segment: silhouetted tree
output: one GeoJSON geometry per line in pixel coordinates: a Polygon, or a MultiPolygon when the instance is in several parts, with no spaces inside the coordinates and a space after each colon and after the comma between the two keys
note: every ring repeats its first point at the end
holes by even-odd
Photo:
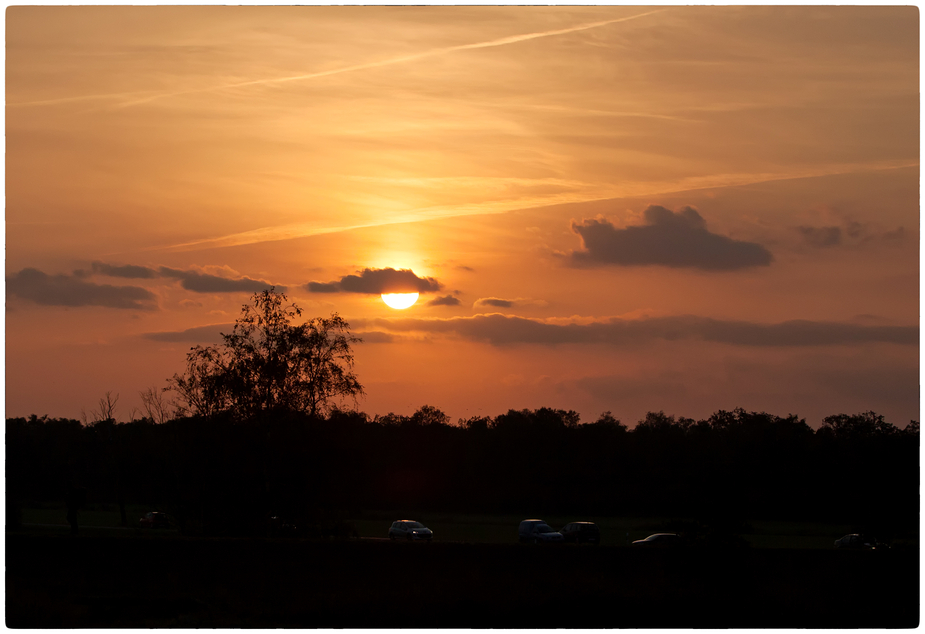
{"type": "Polygon", "coordinates": [[[429,405],[425,405],[420,408],[411,416],[410,421],[411,425],[448,425],[450,417],[441,410],[435,407],[429,405]]]}
{"type": "Polygon", "coordinates": [[[474,416],[467,419],[459,418],[457,422],[457,426],[468,430],[478,430],[483,431],[487,430],[491,422],[491,418],[487,416],[474,416]]]}
{"type": "Polygon", "coordinates": [[[603,412],[595,422],[590,424],[608,428],[622,428],[623,431],[626,431],[626,426],[613,416],[610,410],[603,412]]]}
{"type": "Polygon", "coordinates": [[[162,424],[171,418],[171,407],[164,395],[168,388],[159,389],[154,387],[151,387],[139,393],[146,418],[157,424],[162,424]]]}
{"type": "Polygon", "coordinates": [[[287,304],[287,296],[271,288],[255,294],[251,304],[245,304],[232,332],[223,336],[223,344],[216,346],[195,346],[187,355],[187,373],[170,378],[171,386],[179,395],[188,412],[208,416],[226,412],[237,418],[248,418],[270,411],[304,412],[313,417],[324,414],[343,397],[355,398],[364,392],[352,370],[354,358],[350,346],[362,340],[351,335],[348,323],[334,312],[330,318],[314,318],[302,324],[291,324],[303,312],[294,304],[287,304]]]}
{"type": "Polygon", "coordinates": [[[557,429],[578,427],[580,420],[580,415],[573,410],[565,410],[543,407],[536,410],[525,409],[521,410],[511,410],[496,417],[491,425],[493,429],[516,431],[547,431],[557,429]]]}
{"type": "Polygon", "coordinates": [[[375,416],[372,422],[379,425],[386,426],[399,426],[408,424],[409,420],[409,417],[389,412],[388,414],[375,416]]]}
{"type": "Polygon", "coordinates": [[[690,419],[681,418],[680,422],[673,416],[665,414],[662,410],[658,412],[648,412],[643,420],[639,421],[633,431],[637,435],[656,433],[683,435],[689,424],[690,419]]]}
{"type": "Polygon", "coordinates": [[[900,432],[895,426],[885,421],[883,416],[871,411],[853,415],[839,414],[825,417],[820,431],[825,430],[830,430],[836,438],[857,438],[877,436],[888,436],[900,432]]]}
{"type": "Polygon", "coordinates": [[[119,393],[112,397],[112,392],[107,391],[105,395],[99,399],[97,407],[91,410],[89,414],[82,410],[82,416],[84,424],[91,424],[106,421],[111,421],[115,422],[115,413],[116,405],[119,399],[119,393]]]}
{"type": "Polygon", "coordinates": [[[356,426],[365,424],[369,422],[368,416],[365,412],[352,410],[342,410],[335,407],[328,413],[328,420],[341,426],[346,425],[356,426]]]}

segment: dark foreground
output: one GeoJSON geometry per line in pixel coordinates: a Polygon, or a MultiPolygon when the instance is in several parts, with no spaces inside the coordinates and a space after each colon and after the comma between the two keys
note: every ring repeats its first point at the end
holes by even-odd
{"type": "Polygon", "coordinates": [[[547,628],[710,627],[913,628],[919,624],[918,551],[848,552],[831,550],[644,551],[628,548],[432,543],[395,543],[363,540],[342,542],[83,536],[6,534],[6,625],[11,628],[194,627],[390,628],[455,627],[547,628]]]}

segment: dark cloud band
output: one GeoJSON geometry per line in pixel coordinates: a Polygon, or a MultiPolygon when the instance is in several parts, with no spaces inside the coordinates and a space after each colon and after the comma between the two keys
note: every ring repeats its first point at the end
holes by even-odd
{"type": "Polygon", "coordinates": [[[451,295],[445,295],[447,296],[438,297],[433,299],[426,303],[427,306],[461,306],[461,301],[457,298],[451,295]]]}
{"type": "Polygon", "coordinates": [[[475,307],[482,307],[484,306],[500,308],[510,308],[514,306],[515,302],[514,300],[509,300],[490,297],[492,298],[479,298],[474,304],[475,307]]]}
{"type": "Polygon", "coordinates": [[[560,344],[597,344],[630,345],[653,340],[699,340],[732,345],[770,347],[852,345],[866,343],[888,343],[917,346],[919,339],[918,327],[912,326],[868,326],[853,324],[796,320],[773,324],[738,321],[726,321],[688,315],[631,320],[617,319],[586,324],[555,324],[519,317],[492,314],[444,319],[373,319],[370,324],[390,331],[417,331],[452,333],[464,338],[498,345],[523,344],[553,345],[560,344]]]}
{"type": "Polygon", "coordinates": [[[179,331],[169,331],[146,333],[142,335],[143,338],[158,342],[187,343],[215,343],[220,342],[222,333],[230,333],[234,327],[233,323],[227,324],[219,324],[195,327],[179,331]]]}
{"type": "Polygon", "coordinates": [[[94,261],[91,266],[92,274],[133,279],[150,279],[158,277],[158,272],[154,269],[148,267],[133,265],[116,266],[97,261],[94,261]]]}
{"type": "Polygon", "coordinates": [[[259,292],[274,286],[278,292],[286,292],[286,287],[272,284],[262,280],[256,280],[246,277],[235,279],[221,277],[209,274],[200,273],[196,271],[175,269],[161,266],[157,271],[162,276],[180,280],[181,285],[184,289],[199,293],[212,293],[245,292],[252,293],[259,292]]]}
{"type": "MultiPolygon", "coordinates": [[[[156,296],[145,288],[134,286],[116,286],[91,282],[87,279],[95,275],[129,279],[145,279],[166,278],[179,280],[184,289],[198,293],[212,293],[259,292],[275,285],[268,282],[245,277],[236,279],[226,278],[194,271],[161,267],[156,268],[132,265],[116,266],[97,261],[92,263],[90,270],[77,270],[71,275],[60,274],[50,275],[33,268],[26,268],[7,279],[8,293],[43,305],[64,306],[97,306],[146,310],[154,310],[156,296]]],[[[285,293],[286,287],[276,285],[277,290],[285,293]]]]}

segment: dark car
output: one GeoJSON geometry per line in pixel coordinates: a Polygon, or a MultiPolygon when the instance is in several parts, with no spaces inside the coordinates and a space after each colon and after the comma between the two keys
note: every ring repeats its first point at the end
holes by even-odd
{"type": "Polygon", "coordinates": [[[675,533],[657,533],[649,536],[644,539],[633,541],[632,546],[636,547],[659,548],[680,546],[683,542],[681,536],[675,533]]]}
{"type": "Polygon", "coordinates": [[[595,523],[582,521],[580,522],[572,522],[566,525],[559,531],[563,536],[566,542],[577,543],[591,543],[597,545],[600,543],[600,531],[598,527],[595,523]]]}
{"type": "Polygon", "coordinates": [[[139,525],[144,528],[170,528],[170,523],[168,517],[165,513],[159,512],[147,512],[139,521],[139,525]]]}
{"type": "Polygon", "coordinates": [[[388,533],[390,539],[406,539],[410,541],[422,540],[430,542],[433,537],[433,532],[423,524],[419,522],[411,520],[400,520],[392,523],[388,533]]]}
{"type": "Polygon", "coordinates": [[[564,540],[563,535],[553,529],[541,519],[529,519],[521,522],[518,529],[518,535],[520,543],[528,543],[539,544],[563,542],[564,540]]]}

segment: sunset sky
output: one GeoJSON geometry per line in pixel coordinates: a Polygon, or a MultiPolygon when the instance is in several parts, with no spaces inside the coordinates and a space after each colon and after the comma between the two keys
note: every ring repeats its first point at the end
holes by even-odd
{"type": "Polygon", "coordinates": [[[544,406],[576,410],[590,423],[606,410],[631,427],[650,410],[699,419],[733,407],[801,416],[817,428],[825,415],[875,410],[900,428],[919,416],[919,15],[917,7],[220,7],[8,7],[6,17],[6,414],[79,418],[107,392],[120,395],[116,418],[126,421],[141,404],[138,393],[183,370],[190,345],[218,343],[252,293],[272,283],[313,317],[338,312],[359,336],[355,370],[367,393],[357,406],[368,414],[409,413],[428,403],[456,418],[544,406]],[[379,296],[398,277],[421,293],[412,308],[393,310],[379,296]]]}

